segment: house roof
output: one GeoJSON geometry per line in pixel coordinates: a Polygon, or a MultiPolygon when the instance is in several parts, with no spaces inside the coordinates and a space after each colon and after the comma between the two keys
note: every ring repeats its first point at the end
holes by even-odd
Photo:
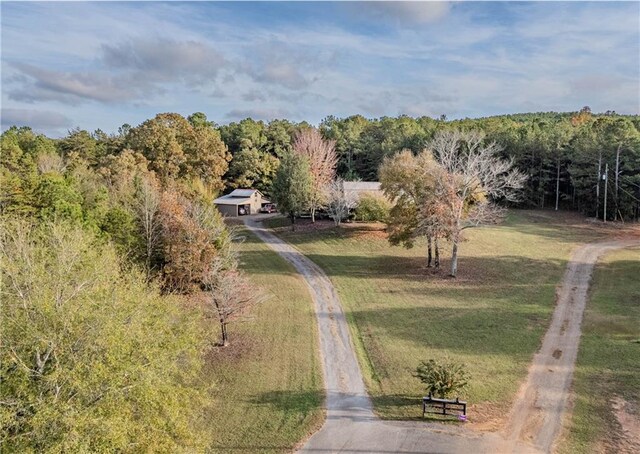
{"type": "Polygon", "coordinates": [[[254,202],[253,194],[257,193],[261,195],[261,203],[270,203],[259,190],[255,189],[236,189],[229,194],[222,196],[218,198],[213,201],[214,204],[223,205],[243,205],[250,204],[254,202]]]}
{"type": "Polygon", "coordinates": [[[365,182],[359,181],[353,182],[345,181],[343,186],[345,191],[361,192],[365,192],[369,191],[374,192],[381,191],[381,186],[380,182],[365,182]]]}
{"type": "Polygon", "coordinates": [[[256,192],[260,193],[262,196],[262,193],[256,189],[236,189],[226,196],[224,197],[244,197],[244,198],[253,196],[256,192]]]}
{"type": "Polygon", "coordinates": [[[214,204],[221,205],[242,205],[249,204],[252,202],[251,198],[243,197],[234,197],[229,194],[218,198],[213,201],[214,204]]]}

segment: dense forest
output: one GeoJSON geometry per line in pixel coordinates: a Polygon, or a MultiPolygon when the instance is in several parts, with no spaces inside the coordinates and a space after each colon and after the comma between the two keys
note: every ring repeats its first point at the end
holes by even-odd
{"type": "Polygon", "coordinates": [[[291,157],[297,139],[318,136],[335,146],[338,176],[346,180],[378,180],[380,164],[403,151],[417,155],[443,131],[480,131],[486,144],[496,143],[501,157],[527,176],[519,206],[578,210],[587,216],[628,221],[640,216],[640,115],[594,114],[586,107],[574,113],[536,113],[458,120],[407,117],[368,119],[358,115],[345,118],[326,117],[317,128],[305,122],[244,120],[226,125],[217,125],[200,112],[186,118],[176,113],[159,114],[137,126],[123,125],[116,134],[75,129],[54,140],[25,127],[11,127],[0,135],[0,223],[3,297],[3,347],[0,351],[0,445],[10,450],[116,451],[128,449],[134,441],[138,451],[173,450],[178,446],[200,448],[202,427],[198,423],[210,383],[200,375],[208,350],[232,343],[225,326],[262,298],[239,271],[232,244],[234,237],[211,202],[217,195],[241,187],[254,187],[266,193],[296,181],[285,181],[282,169],[295,163],[291,157]],[[148,427],[163,427],[162,436],[149,434],[148,427]]]}

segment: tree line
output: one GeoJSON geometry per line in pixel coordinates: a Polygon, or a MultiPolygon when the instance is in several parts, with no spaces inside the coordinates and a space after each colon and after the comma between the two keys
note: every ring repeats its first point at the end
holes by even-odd
{"type": "MultiPolygon", "coordinates": [[[[384,159],[406,149],[418,154],[442,130],[478,130],[484,133],[486,143],[494,142],[502,147],[501,157],[513,160],[515,166],[525,171],[528,177],[520,205],[529,207],[573,209],[594,217],[604,218],[604,193],[607,188],[607,219],[638,219],[640,210],[640,116],[617,115],[614,111],[595,115],[587,106],[577,112],[561,113],[530,113],[448,121],[444,116],[438,119],[427,117],[414,118],[406,116],[368,119],[359,115],[344,118],[326,117],[318,127],[323,139],[335,142],[337,176],[346,180],[379,181],[378,170],[384,159]]],[[[81,156],[93,163],[126,150],[134,150],[144,155],[160,178],[199,179],[213,192],[228,191],[241,187],[252,187],[270,195],[279,163],[293,151],[293,145],[299,132],[314,128],[306,122],[296,123],[285,120],[257,121],[249,118],[225,125],[216,125],[200,112],[185,119],[176,114],[161,114],[137,127],[123,125],[117,134],[108,135],[101,131],[74,130],[57,142],[38,135],[49,147],[67,156],[81,156]],[[210,139],[213,133],[222,141],[210,139]]],[[[18,128],[12,128],[2,135],[14,136],[18,128]]],[[[8,136],[3,142],[17,140],[8,136]]]]}

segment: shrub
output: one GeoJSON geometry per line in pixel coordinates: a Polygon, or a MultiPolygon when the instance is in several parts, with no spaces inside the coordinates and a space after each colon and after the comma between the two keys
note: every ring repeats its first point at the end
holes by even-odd
{"type": "Polygon", "coordinates": [[[428,361],[423,361],[416,369],[414,376],[426,385],[427,392],[436,397],[441,398],[447,397],[457,391],[463,390],[468,384],[469,377],[463,364],[447,360],[444,362],[438,362],[430,358],[428,361]]]}
{"type": "Polygon", "coordinates": [[[382,196],[371,194],[364,194],[358,202],[355,212],[355,220],[365,222],[384,222],[388,219],[390,208],[390,204],[386,198],[382,196]]]}

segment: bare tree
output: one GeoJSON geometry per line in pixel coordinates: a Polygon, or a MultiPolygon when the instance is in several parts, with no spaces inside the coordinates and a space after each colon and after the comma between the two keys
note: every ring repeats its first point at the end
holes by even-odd
{"type": "Polygon", "coordinates": [[[66,165],[62,157],[55,153],[44,153],[37,156],[37,167],[39,172],[43,174],[51,172],[62,173],[66,170],[66,165]]]}
{"type": "Polygon", "coordinates": [[[293,147],[294,152],[307,158],[310,169],[312,183],[309,204],[312,222],[315,222],[315,216],[316,210],[324,205],[327,199],[326,188],[334,179],[337,162],[337,155],[335,151],[335,140],[324,140],[321,134],[317,129],[309,128],[301,131],[294,140],[293,147]]]}
{"type": "Polygon", "coordinates": [[[326,189],[327,199],[327,208],[329,215],[334,221],[335,225],[339,226],[342,220],[348,217],[350,212],[357,204],[356,197],[351,193],[346,193],[344,189],[344,180],[338,178],[330,183],[326,189]]]}
{"type": "Polygon", "coordinates": [[[226,346],[229,344],[228,326],[231,322],[246,320],[250,309],[266,299],[263,293],[252,286],[246,276],[240,271],[235,268],[225,270],[221,261],[213,264],[209,273],[208,283],[207,287],[210,292],[210,303],[220,324],[221,334],[220,346],[226,346]]]}
{"type": "Polygon", "coordinates": [[[452,245],[451,277],[457,275],[457,266],[458,249],[462,231],[468,228],[498,221],[504,211],[492,202],[497,199],[516,201],[519,195],[518,190],[523,187],[526,176],[513,167],[513,161],[501,159],[498,155],[501,149],[496,143],[484,144],[484,133],[476,131],[465,131],[454,130],[438,132],[428,147],[433,151],[445,172],[439,174],[437,186],[439,194],[436,198],[443,204],[444,211],[443,215],[452,245]]]}
{"type": "Polygon", "coordinates": [[[134,209],[138,218],[142,231],[144,239],[146,273],[149,279],[152,269],[152,260],[155,253],[160,244],[162,233],[162,225],[160,217],[160,209],[161,197],[156,182],[148,176],[144,176],[138,182],[134,205],[134,209]]]}

